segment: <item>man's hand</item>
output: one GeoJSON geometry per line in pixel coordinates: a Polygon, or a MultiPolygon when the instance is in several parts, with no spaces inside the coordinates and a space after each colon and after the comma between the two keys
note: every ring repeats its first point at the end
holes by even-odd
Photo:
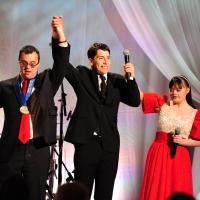
{"type": "Polygon", "coordinates": [[[51,24],[52,30],[52,37],[56,39],[59,39],[57,40],[61,43],[66,43],[67,41],[64,31],[64,26],[63,17],[61,16],[53,16],[51,24]]]}
{"type": "Polygon", "coordinates": [[[128,63],[123,65],[124,69],[125,76],[126,78],[126,73],[130,73],[131,74],[130,78],[131,76],[134,80],[135,76],[135,68],[133,64],[132,63],[128,63]]]}

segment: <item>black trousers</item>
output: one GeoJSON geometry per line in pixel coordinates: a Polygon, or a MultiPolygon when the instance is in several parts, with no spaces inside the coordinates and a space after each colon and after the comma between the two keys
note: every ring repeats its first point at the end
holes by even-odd
{"type": "Polygon", "coordinates": [[[117,171],[118,165],[119,154],[119,150],[115,152],[108,152],[104,150],[101,143],[101,139],[97,136],[93,136],[93,139],[89,143],[83,144],[75,144],[74,163],[75,169],[74,173],[76,181],[80,181],[87,186],[91,195],[94,182],[95,180],[94,197],[95,200],[111,200],[112,198],[114,183],[117,171]]]}
{"type": "MultiPolygon", "coordinates": [[[[35,148],[34,144],[31,141],[26,144],[20,144],[20,141],[11,159],[8,163],[1,163],[0,166],[1,171],[2,169],[4,170],[0,172],[0,183],[3,189],[4,189],[9,186],[9,184],[12,188],[13,186],[12,183],[7,184],[7,186],[5,187],[4,186],[6,182],[10,177],[12,181],[12,176],[17,174],[22,176],[26,185],[28,194],[28,199],[26,200],[45,200],[46,190],[46,181],[48,177],[49,166],[50,158],[50,151],[49,147],[40,148],[40,149],[35,148]]],[[[12,193],[13,188],[8,189],[12,193]]],[[[15,186],[19,187],[18,185],[15,186]]]]}

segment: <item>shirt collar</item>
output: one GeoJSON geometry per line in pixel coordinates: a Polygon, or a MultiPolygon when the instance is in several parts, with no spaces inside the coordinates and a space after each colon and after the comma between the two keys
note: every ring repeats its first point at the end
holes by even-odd
{"type": "MultiPolygon", "coordinates": [[[[107,73],[102,75],[104,76],[106,81],[107,81],[107,73]]],[[[101,78],[99,76],[101,75],[98,75],[99,80],[101,78]]]]}

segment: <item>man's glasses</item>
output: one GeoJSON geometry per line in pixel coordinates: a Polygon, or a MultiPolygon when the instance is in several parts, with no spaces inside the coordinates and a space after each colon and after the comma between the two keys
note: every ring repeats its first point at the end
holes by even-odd
{"type": "Polygon", "coordinates": [[[29,63],[23,60],[21,60],[20,62],[19,60],[19,65],[22,67],[27,67],[28,65],[32,68],[36,67],[39,63],[39,60],[36,64],[36,62],[31,62],[29,63]]]}

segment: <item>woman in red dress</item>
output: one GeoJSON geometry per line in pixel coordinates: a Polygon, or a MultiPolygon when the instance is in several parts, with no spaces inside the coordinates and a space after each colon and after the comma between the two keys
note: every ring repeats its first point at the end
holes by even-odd
{"type": "Polygon", "coordinates": [[[140,197],[140,200],[167,200],[173,193],[178,192],[185,193],[193,196],[193,189],[191,163],[189,153],[187,147],[190,146],[200,146],[200,110],[196,110],[192,102],[190,82],[188,80],[185,76],[177,76],[172,78],[169,84],[169,90],[170,100],[167,104],[167,100],[166,96],[160,96],[154,93],[145,93],[141,92],[141,99],[144,113],[158,113],[159,115],[158,125],[155,139],[148,152],[140,197]]]}

